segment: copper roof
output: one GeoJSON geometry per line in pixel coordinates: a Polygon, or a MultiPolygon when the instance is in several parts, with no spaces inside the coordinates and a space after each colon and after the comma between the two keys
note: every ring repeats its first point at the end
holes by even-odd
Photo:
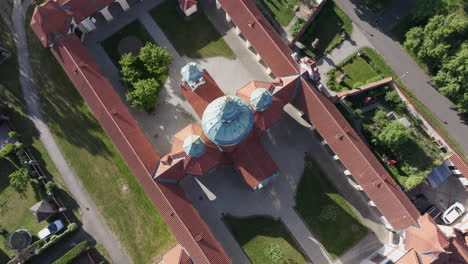
{"type": "Polygon", "coordinates": [[[228,15],[229,15],[245,37],[252,45],[264,61],[276,76],[285,76],[299,73],[299,67],[295,61],[291,58],[292,51],[281,38],[268,21],[257,8],[253,0],[218,0],[221,5],[228,15]]]}
{"type": "Polygon", "coordinates": [[[341,114],[333,103],[316,89],[312,84],[301,78],[301,83],[302,89],[300,89],[294,103],[298,109],[302,110],[306,118],[308,118],[313,125],[346,167],[351,173],[354,178],[385,217],[394,229],[401,229],[410,226],[417,226],[417,220],[420,215],[416,208],[362,140],[341,114]]]}

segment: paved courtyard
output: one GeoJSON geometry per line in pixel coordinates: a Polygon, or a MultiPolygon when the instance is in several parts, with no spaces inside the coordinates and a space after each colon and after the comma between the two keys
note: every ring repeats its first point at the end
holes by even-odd
{"type": "Polygon", "coordinates": [[[307,256],[316,264],[332,262],[320,244],[293,208],[295,204],[295,191],[303,173],[305,152],[309,153],[321,166],[342,194],[361,218],[364,224],[370,229],[369,234],[334,263],[357,263],[388,241],[388,233],[378,219],[377,210],[369,207],[361,194],[349,185],[339,164],[331,158],[328,152],[320,143],[314,132],[307,128],[303,127],[291,118],[285,115],[285,118],[267,132],[262,138],[262,142],[266,149],[275,161],[280,171],[278,178],[270,185],[259,191],[252,192],[232,166],[219,167],[207,175],[199,177],[188,176],[180,183],[190,199],[217,238],[235,263],[245,263],[245,256],[237,243],[221,220],[223,214],[230,214],[234,216],[243,217],[257,215],[269,215],[275,218],[280,218],[294,237],[307,256]]]}
{"type": "Polygon", "coordinates": [[[158,45],[165,47],[172,54],[174,59],[169,70],[169,77],[165,85],[161,88],[159,102],[155,111],[149,114],[143,111],[138,111],[128,108],[160,155],[166,154],[170,152],[173,135],[190,123],[199,122],[198,118],[178,88],[181,83],[180,69],[191,60],[200,64],[202,68],[206,69],[225,93],[234,94],[238,89],[252,80],[267,81],[271,80],[264,69],[255,59],[253,53],[246,48],[244,42],[235,33],[234,29],[217,15],[214,6],[205,6],[210,19],[217,21],[216,27],[221,33],[224,39],[236,55],[236,59],[229,59],[222,57],[216,57],[200,59],[192,59],[184,56],[180,56],[149,13],[151,9],[164,1],[145,1],[139,3],[126,12],[109,23],[102,25],[85,37],[85,45],[105,75],[110,81],[121,97],[125,102],[125,88],[120,81],[118,68],[113,63],[100,43],[130,23],[138,19],[158,45]]]}

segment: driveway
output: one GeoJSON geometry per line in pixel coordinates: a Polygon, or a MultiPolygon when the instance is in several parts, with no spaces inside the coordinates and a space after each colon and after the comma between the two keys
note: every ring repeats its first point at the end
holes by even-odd
{"type": "Polygon", "coordinates": [[[262,143],[278,166],[281,175],[270,185],[261,190],[254,192],[250,190],[232,166],[222,166],[207,175],[199,177],[188,176],[180,183],[187,195],[210,228],[235,263],[242,263],[243,253],[220,218],[228,213],[234,216],[243,217],[255,215],[269,215],[275,218],[281,218],[308,257],[316,264],[325,263],[332,263],[319,242],[304,223],[294,210],[296,188],[301,178],[304,166],[304,153],[308,152],[321,166],[364,223],[370,230],[369,234],[354,247],[345,253],[336,263],[358,263],[386,242],[388,233],[380,221],[376,210],[368,205],[361,193],[349,185],[340,164],[333,160],[328,151],[323,147],[313,131],[300,125],[286,114],[284,119],[267,131],[262,138],[262,143]]]}
{"type": "Polygon", "coordinates": [[[119,70],[99,43],[136,19],[140,21],[157,44],[166,48],[172,54],[174,59],[169,69],[169,77],[165,85],[161,88],[159,102],[155,111],[149,114],[143,111],[138,111],[128,108],[160,155],[168,154],[171,150],[172,136],[190,123],[198,123],[199,119],[190,105],[185,99],[179,89],[181,82],[180,69],[190,61],[198,62],[202,68],[206,69],[225,93],[233,94],[244,85],[253,80],[270,81],[271,77],[267,75],[263,67],[257,63],[253,54],[245,46],[244,42],[235,34],[235,30],[226,21],[221,19],[215,8],[206,7],[206,12],[211,20],[216,22],[216,27],[236,55],[236,59],[229,59],[222,57],[195,59],[179,55],[158,25],[150,16],[149,11],[164,1],[146,1],[139,3],[117,19],[96,29],[85,37],[85,44],[88,50],[107,78],[125,102],[125,88],[120,81],[119,70]]]}
{"type": "Polygon", "coordinates": [[[468,132],[467,119],[459,115],[454,106],[448,99],[439,93],[430,85],[430,78],[416,63],[406,52],[400,44],[390,36],[389,30],[394,23],[400,18],[409,12],[411,7],[414,6],[414,1],[399,0],[395,1],[392,6],[383,11],[378,14],[374,14],[363,6],[361,1],[356,0],[352,1],[348,0],[336,0],[339,7],[349,16],[356,26],[353,30],[359,30],[364,33],[369,41],[380,54],[384,57],[386,61],[395,71],[399,76],[408,71],[409,75],[402,79],[405,84],[415,95],[440,121],[443,126],[449,133],[460,145],[464,150],[468,154],[468,132]],[[375,20],[380,17],[381,22],[376,25],[375,20]]]}

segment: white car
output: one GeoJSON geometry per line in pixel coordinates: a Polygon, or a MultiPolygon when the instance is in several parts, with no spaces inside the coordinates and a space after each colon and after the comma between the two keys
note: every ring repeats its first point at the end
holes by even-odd
{"type": "Polygon", "coordinates": [[[463,205],[457,202],[456,202],[448,208],[443,214],[442,216],[442,220],[447,224],[449,225],[456,221],[458,218],[462,216],[465,211],[465,209],[463,205]]]}
{"type": "Polygon", "coordinates": [[[62,221],[61,220],[57,220],[38,232],[38,235],[39,239],[44,239],[57,232],[63,229],[64,225],[62,221]]]}

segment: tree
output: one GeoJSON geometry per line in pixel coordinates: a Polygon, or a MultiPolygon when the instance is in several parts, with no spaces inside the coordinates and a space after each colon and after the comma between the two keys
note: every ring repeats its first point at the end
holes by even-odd
{"type": "Polygon", "coordinates": [[[279,245],[277,244],[271,244],[266,248],[264,250],[264,255],[269,258],[275,263],[283,259],[284,255],[279,245]]]}
{"type": "Polygon", "coordinates": [[[131,106],[139,110],[143,109],[148,112],[153,111],[156,105],[158,97],[158,88],[160,85],[155,78],[151,78],[147,79],[139,80],[133,84],[133,90],[126,93],[126,100],[131,102],[131,106]]]}
{"type": "Polygon", "coordinates": [[[10,185],[18,191],[21,192],[25,190],[30,180],[28,170],[24,168],[20,168],[14,172],[9,175],[10,185]]]}
{"type": "Polygon", "coordinates": [[[168,66],[172,61],[172,55],[166,49],[159,46],[153,43],[147,43],[140,51],[139,58],[142,62],[149,73],[158,75],[164,73],[168,70],[168,66]]]}
{"type": "Polygon", "coordinates": [[[381,109],[379,109],[374,115],[373,120],[379,127],[383,127],[389,122],[387,118],[387,113],[381,109]]]}
{"type": "Polygon", "coordinates": [[[383,128],[378,137],[380,141],[390,148],[392,149],[396,149],[397,148],[409,140],[410,134],[409,130],[402,124],[400,122],[396,121],[391,121],[383,128]]]}
{"type": "Polygon", "coordinates": [[[119,63],[121,67],[122,80],[129,85],[131,85],[134,83],[142,77],[142,71],[138,69],[137,65],[138,61],[138,57],[134,56],[130,53],[126,53],[128,54],[123,55],[120,60],[119,63]]]}

